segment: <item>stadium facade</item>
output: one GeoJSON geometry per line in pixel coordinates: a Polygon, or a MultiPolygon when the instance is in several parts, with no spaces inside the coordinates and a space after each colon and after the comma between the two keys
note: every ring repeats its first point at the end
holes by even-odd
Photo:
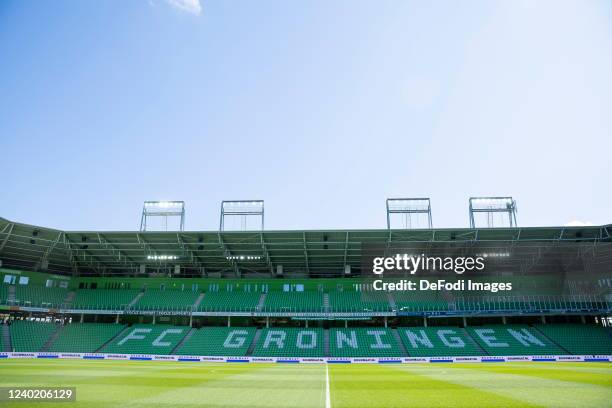
{"type": "Polygon", "coordinates": [[[524,290],[519,295],[480,293],[473,296],[374,291],[362,264],[367,245],[485,245],[509,248],[523,243],[551,245],[576,244],[602,254],[604,261],[612,259],[608,249],[612,241],[612,225],[587,227],[343,230],[299,231],[184,231],[162,232],[62,231],[0,219],[0,257],[1,263],[0,312],[5,322],[0,340],[3,353],[73,353],[90,356],[193,356],[197,358],[250,359],[414,359],[456,358],[466,360],[534,358],[608,358],[612,353],[612,332],[609,326],[612,307],[612,282],[610,269],[594,278],[590,275],[576,276],[558,283],[555,291],[541,290],[556,282],[531,274],[529,267],[504,270],[502,276],[524,290]]]}

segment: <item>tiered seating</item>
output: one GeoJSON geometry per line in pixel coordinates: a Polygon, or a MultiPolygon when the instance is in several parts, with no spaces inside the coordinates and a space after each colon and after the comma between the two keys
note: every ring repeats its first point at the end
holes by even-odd
{"type": "Polygon", "coordinates": [[[442,356],[462,356],[481,355],[486,354],[467,334],[463,329],[456,327],[408,327],[398,328],[397,330],[409,355],[417,357],[425,356],[429,357],[442,356]]]}
{"type": "MultiPolygon", "coordinates": [[[[57,338],[50,347],[48,351],[61,352],[95,352],[131,354],[161,354],[246,356],[256,334],[256,329],[252,327],[207,327],[194,331],[178,351],[174,349],[192,328],[185,326],[155,325],[140,324],[127,328],[117,324],[87,323],[83,324],[77,323],[61,327],[53,323],[28,321],[14,321],[9,329],[14,352],[33,352],[40,351],[56,330],[60,330],[57,338]]],[[[530,327],[526,325],[497,325],[463,328],[451,327],[405,327],[396,329],[409,356],[531,355],[555,355],[566,354],[605,355],[612,354],[612,335],[608,328],[592,325],[553,325],[530,327]]],[[[371,328],[333,328],[329,330],[329,354],[334,357],[384,357],[401,356],[403,351],[394,332],[390,329],[375,327],[371,328]]],[[[261,330],[252,355],[278,357],[325,357],[324,330],[319,328],[268,328],[261,330]]]]}
{"type": "Polygon", "coordinates": [[[472,338],[490,355],[498,356],[509,355],[552,355],[565,354],[565,352],[532,328],[526,325],[492,325],[494,326],[472,327],[467,328],[467,329],[472,338]]]}
{"type": "Polygon", "coordinates": [[[67,295],[68,290],[63,288],[47,288],[42,286],[24,285],[15,285],[15,305],[38,307],[60,307],[67,295]]]}
{"type": "Polygon", "coordinates": [[[33,352],[40,351],[43,346],[47,341],[51,334],[57,329],[57,325],[53,323],[48,323],[29,321],[23,321],[14,321],[10,327],[10,333],[13,350],[17,352],[33,352]]]}
{"type": "Polygon", "coordinates": [[[171,354],[172,351],[189,331],[191,327],[183,326],[159,325],[152,325],[140,324],[138,325],[133,325],[103,348],[100,352],[107,353],[146,354],[171,354]]]}
{"type": "Polygon", "coordinates": [[[79,353],[94,352],[99,349],[102,345],[115,336],[126,327],[124,325],[100,323],[75,323],[64,326],[61,330],[57,339],[54,341],[49,350],[57,352],[74,352],[79,353]]]}
{"type": "Polygon", "coordinates": [[[75,309],[104,310],[120,310],[124,308],[136,297],[139,292],[138,290],[120,289],[82,289],[76,291],[72,306],[75,309]]]}
{"type": "Polygon", "coordinates": [[[244,356],[253,340],[256,330],[254,327],[207,327],[196,330],[183,344],[176,354],[187,355],[220,356],[244,356]]]}
{"type": "Polygon", "coordinates": [[[572,324],[548,324],[544,325],[536,325],[536,328],[550,339],[571,353],[575,354],[594,355],[592,354],[612,355],[612,336],[610,329],[599,326],[592,325],[572,324]]]}
{"type": "Polygon", "coordinates": [[[377,291],[339,291],[329,293],[329,301],[331,312],[377,312],[390,311],[391,309],[386,293],[377,291]]]}
{"type": "Polygon", "coordinates": [[[438,292],[428,291],[420,291],[418,292],[401,292],[393,293],[393,295],[396,305],[398,311],[437,311],[448,310],[448,305],[449,301],[441,298],[438,292]]]}
{"type": "Polygon", "coordinates": [[[171,311],[184,310],[190,310],[195,303],[200,294],[199,292],[187,290],[183,291],[177,290],[170,290],[148,289],[133,307],[137,310],[167,310],[171,311]]]}
{"type": "Polygon", "coordinates": [[[198,308],[199,311],[218,312],[245,311],[255,311],[259,302],[261,294],[257,292],[225,291],[220,292],[206,292],[198,308]]]}
{"type": "Polygon", "coordinates": [[[323,294],[320,292],[271,292],[266,295],[264,306],[264,311],[269,312],[291,312],[295,313],[310,312],[316,313],[323,312],[323,294]]]}
{"type": "Polygon", "coordinates": [[[330,352],[332,356],[339,357],[372,357],[401,356],[402,352],[391,330],[384,328],[360,328],[342,329],[334,328],[330,330],[330,352]]]}
{"type": "Polygon", "coordinates": [[[268,328],[262,330],[253,354],[257,356],[299,357],[317,357],[324,356],[324,340],[323,329],[317,328],[268,328]]]}
{"type": "Polygon", "coordinates": [[[1,283],[0,284],[0,304],[6,304],[6,303],[8,299],[8,285],[1,283]]]}

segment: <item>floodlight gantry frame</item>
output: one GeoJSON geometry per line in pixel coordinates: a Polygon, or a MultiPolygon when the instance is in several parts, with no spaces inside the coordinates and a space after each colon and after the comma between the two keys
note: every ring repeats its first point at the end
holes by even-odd
{"type": "Polygon", "coordinates": [[[509,228],[514,228],[518,226],[516,216],[517,209],[516,202],[512,197],[507,196],[505,197],[469,197],[469,212],[470,228],[476,229],[475,214],[479,213],[483,213],[487,214],[487,227],[493,228],[492,216],[496,213],[506,213],[508,217],[509,228]],[[482,206],[477,205],[482,203],[482,206]]]}
{"type": "MultiPolygon", "coordinates": [[[[256,216],[261,218],[261,231],[264,231],[264,200],[223,200],[221,203],[220,216],[219,231],[225,231],[225,216],[242,216],[246,219],[249,216],[256,216]],[[229,209],[225,207],[230,207],[229,209]]],[[[246,221],[245,223],[245,229],[246,227],[246,221]]]]}
{"type": "Polygon", "coordinates": [[[184,231],[185,213],[185,202],[180,200],[166,201],[163,200],[159,201],[145,201],[143,205],[140,227],[140,231],[147,231],[147,221],[148,217],[165,217],[165,222],[166,230],[167,232],[167,221],[168,217],[180,217],[179,226],[179,231],[184,231]]]}
{"type": "Polygon", "coordinates": [[[430,198],[387,198],[386,203],[387,229],[391,229],[391,214],[405,214],[409,219],[411,214],[426,214],[427,216],[429,230],[433,228],[432,219],[432,215],[430,198]],[[397,207],[392,203],[398,203],[397,207]]]}

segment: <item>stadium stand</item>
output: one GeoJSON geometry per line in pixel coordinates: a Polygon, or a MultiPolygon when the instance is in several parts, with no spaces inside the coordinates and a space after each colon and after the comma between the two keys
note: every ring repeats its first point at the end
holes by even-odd
{"type": "Polygon", "coordinates": [[[460,356],[487,355],[462,328],[454,327],[441,327],[406,327],[398,328],[397,330],[409,355],[417,357],[426,356],[430,357],[437,356],[460,356]]]}
{"type": "Polygon", "coordinates": [[[61,328],[58,338],[53,342],[48,351],[59,352],[72,352],[79,353],[94,352],[126,327],[123,325],[117,324],[95,323],[76,323],[66,325],[61,328]]]}
{"type": "Polygon", "coordinates": [[[397,309],[400,311],[422,311],[426,310],[431,311],[448,310],[449,306],[449,301],[441,298],[438,292],[400,292],[393,294],[397,309]]]}
{"type": "Polygon", "coordinates": [[[467,330],[475,341],[490,355],[496,356],[525,355],[555,355],[566,354],[565,351],[549,340],[536,330],[526,325],[493,325],[495,326],[477,327],[469,327],[467,330]]]}
{"type": "Polygon", "coordinates": [[[8,300],[8,285],[1,283],[0,284],[0,304],[6,304],[8,300]]]}
{"type": "MultiPolygon", "coordinates": [[[[599,326],[578,324],[552,324],[533,327],[525,325],[492,325],[463,328],[447,326],[431,327],[401,327],[394,329],[377,327],[367,328],[329,328],[329,346],[323,328],[266,328],[259,331],[253,327],[205,327],[196,330],[186,326],[138,324],[130,327],[118,324],[102,323],[74,323],[63,326],[47,322],[16,320],[9,327],[12,351],[23,352],[49,351],[54,352],[93,352],[135,354],[168,354],[224,356],[302,357],[398,357],[404,355],[419,357],[459,356],[564,355],[568,354],[605,355],[612,354],[612,336],[610,329],[599,326]]],[[[4,347],[0,336],[0,350],[4,347]]]]}
{"type": "Polygon", "coordinates": [[[271,292],[266,295],[263,311],[272,312],[281,312],[306,313],[310,312],[319,313],[324,311],[323,304],[323,293],[319,292],[309,291],[299,292],[295,291],[293,292],[271,292]]]}
{"type": "Polygon", "coordinates": [[[537,329],[554,342],[572,354],[612,354],[612,335],[609,328],[605,328],[600,326],[577,324],[540,324],[535,326],[537,329]]]}
{"type": "Polygon", "coordinates": [[[17,352],[33,352],[40,351],[45,344],[58,327],[57,324],[45,322],[38,322],[21,320],[17,320],[11,324],[10,329],[11,339],[13,350],[17,352]]]}
{"type": "Polygon", "coordinates": [[[376,328],[358,328],[342,329],[336,328],[330,329],[330,352],[333,357],[381,357],[402,356],[402,351],[390,329],[374,327],[376,328]]]}
{"type": "Polygon", "coordinates": [[[35,307],[60,307],[64,301],[68,293],[68,289],[53,287],[55,288],[48,288],[43,286],[29,285],[15,285],[15,300],[14,304],[19,305],[23,305],[35,307]]]}
{"type": "Polygon", "coordinates": [[[123,333],[101,349],[100,352],[109,353],[144,354],[169,354],[185,336],[189,332],[190,328],[186,326],[156,325],[137,324],[130,327],[123,333]]]}
{"type": "Polygon", "coordinates": [[[72,307],[76,309],[97,310],[119,310],[123,309],[132,302],[139,292],[138,290],[124,289],[81,289],[76,291],[75,297],[72,303],[72,307]]]}
{"type": "Polygon", "coordinates": [[[206,292],[198,308],[199,311],[220,312],[245,311],[256,311],[259,300],[262,293],[252,292],[228,291],[223,291],[221,292],[206,292]]]}
{"type": "Polygon", "coordinates": [[[149,289],[144,292],[143,296],[132,306],[136,310],[156,310],[167,311],[190,310],[195,303],[200,294],[200,292],[188,290],[169,290],[149,289]]]}
{"type": "Polygon", "coordinates": [[[329,294],[330,311],[335,312],[352,312],[356,313],[363,312],[389,312],[391,309],[386,293],[375,291],[334,291],[329,294]]]}
{"type": "Polygon", "coordinates": [[[253,355],[258,356],[297,357],[319,357],[324,355],[323,333],[323,329],[317,328],[269,328],[263,329],[256,346],[253,355]]]}
{"type": "Polygon", "coordinates": [[[176,353],[182,355],[199,355],[222,356],[244,356],[252,342],[256,331],[254,327],[206,327],[196,330],[182,345],[176,353]]]}

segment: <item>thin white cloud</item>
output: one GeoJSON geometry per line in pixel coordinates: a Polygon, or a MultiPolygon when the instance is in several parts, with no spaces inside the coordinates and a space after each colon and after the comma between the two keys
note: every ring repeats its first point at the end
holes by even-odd
{"type": "Polygon", "coordinates": [[[591,222],[589,221],[583,222],[585,221],[574,220],[564,224],[564,226],[573,227],[591,226],[595,225],[591,222]]]}
{"type": "Polygon", "coordinates": [[[200,15],[202,11],[202,7],[199,0],[165,0],[168,4],[177,9],[188,13],[196,15],[200,15]]]}

